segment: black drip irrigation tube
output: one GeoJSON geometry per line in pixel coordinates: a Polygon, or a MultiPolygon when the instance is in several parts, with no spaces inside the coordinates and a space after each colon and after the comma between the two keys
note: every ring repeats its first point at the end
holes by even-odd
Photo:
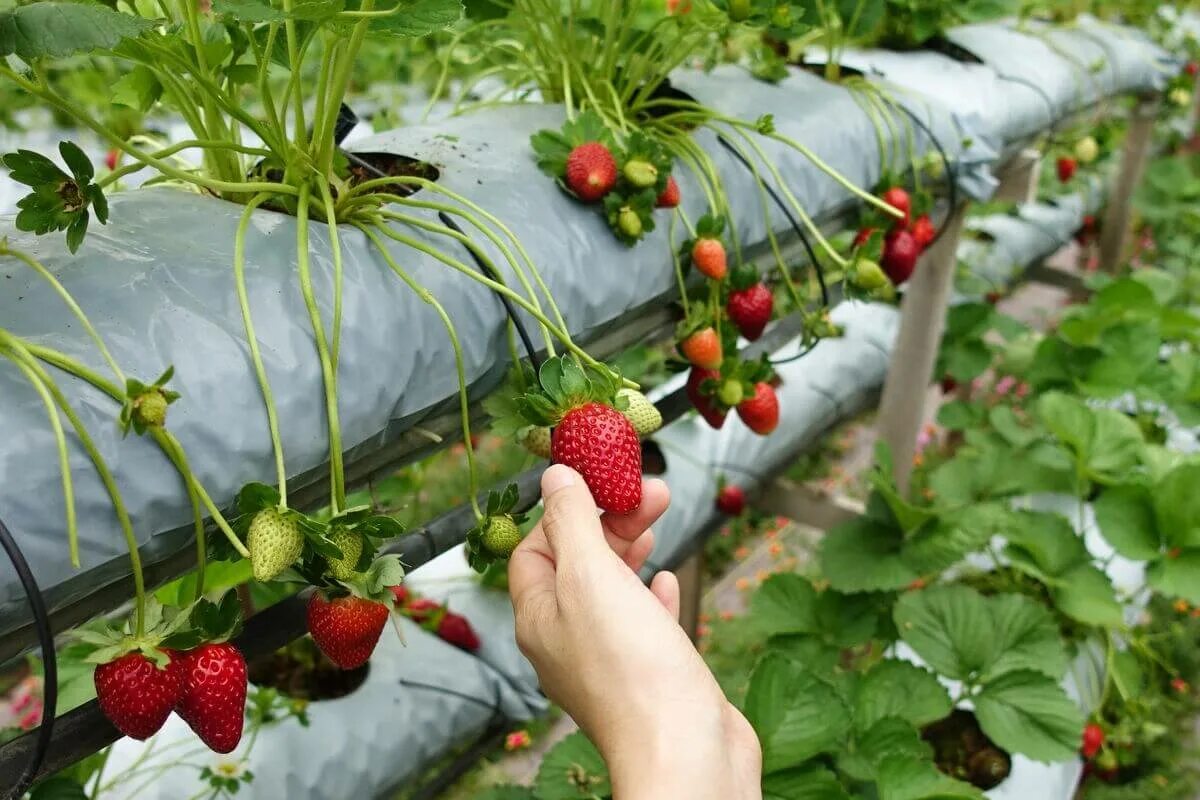
{"type": "Polygon", "coordinates": [[[39,641],[43,666],[43,712],[34,747],[28,763],[20,777],[4,796],[8,800],[16,800],[22,796],[37,776],[52,741],[57,703],[58,686],[57,659],[49,617],[41,591],[24,555],[7,526],[0,519],[0,542],[15,570],[24,590],[32,612],[39,641]]]}
{"type": "Polygon", "coordinates": [[[929,126],[912,111],[902,104],[897,105],[927,137],[938,153],[942,161],[944,175],[946,179],[948,208],[946,218],[936,231],[934,238],[928,246],[935,244],[943,235],[946,225],[955,213],[958,203],[957,169],[948,156],[945,148],[929,126]]]}

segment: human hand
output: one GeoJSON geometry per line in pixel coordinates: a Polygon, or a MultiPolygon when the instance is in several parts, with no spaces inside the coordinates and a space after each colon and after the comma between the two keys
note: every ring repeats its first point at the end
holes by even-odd
{"type": "Polygon", "coordinates": [[[677,798],[735,800],[760,798],[761,755],[755,733],[743,716],[727,700],[679,623],[679,584],[672,573],[658,572],[648,589],[637,575],[654,546],[651,526],[667,508],[670,494],[662,480],[646,481],[641,507],[628,515],[597,514],[597,508],[581,477],[567,466],[549,467],[542,479],[544,517],[512,555],[509,565],[509,585],[515,612],[517,644],[536,669],[545,692],[576,721],[605,757],[618,800],[677,798]]]}

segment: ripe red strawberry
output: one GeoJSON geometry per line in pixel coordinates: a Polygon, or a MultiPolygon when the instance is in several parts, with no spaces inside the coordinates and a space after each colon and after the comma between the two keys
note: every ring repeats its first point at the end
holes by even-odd
{"type": "Polygon", "coordinates": [[[567,157],[565,172],[565,180],[568,187],[577,197],[585,202],[595,202],[601,199],[615,187],[618,179],[618,169],[616,160],[610,150],[602,143],[593,141],[582,144],[574,148],[567,157]]]}
{"type": "Polygon", "coordinates": [[[1084,729],[1082,740],[1081,753],[1085,759],[1092,759],[1100,750],[1105,740],[1105,734],[1103,729],[1098,724],[1090,723],[1084,729]]]}
{"type": "Polygon", "coordinates": [[[692,4],[691,0],[667,0],[666,5],[666,9],[668,14],[672,15],[689,13],[692,9],[692,4]]]}
{"type": "Polygon", "coordinates": [[[437,635],[446,642],[468,652],[474,652],[478,650],[481,644],[477,635],[466,618],[460,615],[447,611],[437,628],[437,635]]]}
{"type": "Polygon", "coordinates": [[[877,229],[873,227],[865,227],[858,231],[853,241],[853,247],[857,248],[865,245],[877,229]]]}
{"type": "Polygon", "coordinates": [[[884,192],[881,198],[885,203],[900,211],[904,215],[902,220],[895,221],[896,226],[907,226],[910,221],[911,201],[908,192],[904,189],[900,187],[891,187],[884,192]]]}
{"type": "Polygon", "coordinates": [[[740,516],[744,511],[746,503],[745,493],[740,486],[730,484],[723,487],[716,498],[716,508],[722,514],[733,517],[740,516]]]}
{"type": "Polygon", "coordinates": [[[130,652],[110,662],[97,666],[94,671],[94,685],[101,710],[121,733],[134,739],[145,740],[159,731],[179,701],[183,691],[183,674],[177,662],[178,654],[171,651],[165,651],[172,659],[168,667],[161,668],[141,652],[130,652]]]}
{"type": "Polygon", "coordinates": [[[1188,76],[1196,76],[1200,71],[1200,63],[1194,61],[1190,61],[1185,64],[1184,71],[1188,76]]]}
{"type": "Polygon", "coordinates": [[[1075,234],[1075,241],[1081,245],[1089,243],[1094,238],[1097,228],[1095,215],[1084,215],[1081,226],[1075,234]]]}
{"type": "Polygon", "coordinates": [[[910,231],[922,250],[928,247],[936,237],[936,230],[932,223],[930,216],[926,214],[917,218],[911,226],[910,231]]]}
{"type": "Polygon", "coordinates": [[[728,315],[743,336],[750,341],[756,341],[762,334],[771,317],[773,310],[773,294],[763,283],[757,283],[746,289],[731,292],[727,302],[728,315]]]}
{"type": "Polygon", "coordinates": [[[618,513],[630,512],[640,506],[642,495],[642,463],[640,442],[632,424],[617,410],[601,403],[591,402],[568,411],[552,432],[552,457],[554,462],[565,464],[580,473],[601,509],[618,513]]]}
{"type": "Polygon", "coordinates": [[[719,370],[698,367],[694,367],[691,371],[686,386],[686,393],[693,406],[712,428],[719,429],[723,426],[728,413],[716,405],[713,397],[702,392],[700,387],[708,380],[719,381],[720,374],[719,370]]]}
{"type": "Polygon", "coordinates": [[[681,196],[680,189],[674,177],[669,175],[666,186],[656,199],[656,206],[660,208],[674,208],[678,206],[681,200],[681,196]]]}
{"type": "Polygon", "coordinates": [[[777,397],[774,389],[766,382],[760,382],[755,385],[755,392],[753,396],[741,402],[737,407],[737,413],[744,423],[754,432],[761,435],[766,435],[772,432],[778,425],[780,411],[777,397]]]}
{"type": "Polygon", "coordinates": [[[330,602],[321,590],[314,592],[308,606],[307,613],[309,632],[320,650],[337,665],[344,670],[357,669],[368,661],[376,646],[389,617],[389,608],[384,604],[353,596],[338,597],[330,602]]]}
{"type": "Polygon", "coordinates": [[[113,171],[116,169],[120,159],[121,151],[116,148],[112,148],[105,154],[105,165],[109,171],[113,171]]]}
{"type": "Polygon", "coordinates": [[[703,237],[696,240],[692,250],[692,261],[698,271],[712,279],[717,280],[723,279],[727,272],[727,260],[725,248],[719,240],[703,237]]]}
{"type": "Polygon", "coordinates": [[[716,369],[722,364],[723,354],[721,340],[713,327],[705,327],[691,334],[680,342],[679,349],[682,355],[694,366],[712,369],[716,369]]]}
{"type": "Polygon", "coordinates": [[[232,752],[238,745],[242,737],[247,689],[247,665],[240,651],[231,643],[203,644],[181,656],[181,663],[184,680],[183,695],[175,710],[210,749],[221,754],[232,752]]]}
{"type": "Polygon", "coordinates": [[[949,394],[955,391],[958,387],[958,381],[951,375],[947,374],[940,380],[940,388],[943,394],[949,394]]]}
{"type": "Polygon", "coordinates": [[[900,285],[909,279],[915,269],[920,253],[920,247],[915,237],[905,229],[891,231],[885,239],[881,264],[888,276],[895,285],[900,285]]]}
{"type": "Polygon", "coordinates": [[[403,585],[390,586],[390,590],[394,598],[397,607],[404,607],[408,602],[410,597],[410,593],[407,587],[403,585]]]}
{"type": "Polygon", "coordinates": [[[425,622],[441,609],[441,606],[434,600],[426,598],[419,598],[414,600],[404,608],[410,618],[415,622],[420,624],[425,622]]]}
{"type": "Polygon", "coordinates": [[[1077,166],[1076,160],[1071,157],[1059,157],[1056,162],[1056,167],[1058,179],[1063,183],[1069,182],[1075,174],[1077,166]]]}
{"type": "Polygon", "coordinates": [[[1000,292],[996,291],[990,291],[985,294],[984,299],[989,305],[996,306],[1001,298],[1000,292]]]}

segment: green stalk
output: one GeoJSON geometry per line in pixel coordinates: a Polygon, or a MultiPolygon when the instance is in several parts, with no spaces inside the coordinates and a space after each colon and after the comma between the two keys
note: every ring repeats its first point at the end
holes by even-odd
{"type": "MultiPolygon", "coordinates": [[[[231,542],[232,546],[242,555],[248,559],[248,553],[207,492],[192,473],[182,446],[172,434],[164,429],[151,429],[151,436],[176,467],[184,479],[192,484],[192,488],[210,513],[217,525],[231,542]]],[[[27,342],[24,348],[33,356],[89,384],[109,396],[120,405],[127,399],[123,388],[109,381],[81,363],[53,349],[27,342]]]]}
{"type": "Polygon", "coordinates": [[[1,351],[23,374],[42,400],[55,438],[65,506],[67,534],[71,564],[77,570],[81,565],[79,555],[77,517],[67,442],[58,412],[54,402],[43,381],[29,366],[6,349],[1,351]]]}
{"type": "MultiPolygon", "coordinates": [[[[416,217],[383,210],[382,214],[385,218],[405,223],[432,232],[450,237],[461,243],[487,266],[497,276],[496,281],[503,283],[501,274],[487,254],[470,238],[448,227],[428,222],[416,217]]],[[[534,307],[541,311],[541,307],[536,294],[510,252],[499,238],[485,228],[480,228],[501,250],[529,297],[534,307]]],[[[394,202],[426,208],[434,208],[454,214],[457,210],[447,205],[420,201],[404,202],[405,198],[396,197],[394,202]]],[[[543,325],[539,325],[549,354],[554,356],[554,341],[548,329],[543,325]]]]}
{"type": "MultiPolygon", "coordinates": [[[[188,140],[167,147],[152,154],[155,159],[164,159],[174,155],[184,150],[197,148],[212,149],[226,149],[231,151],[264,157],[272,155],[270,150],[213,140],[188,140]]],[[[120,167],[97,181],[97,185],[103,188],[114,183],[124,177],[142,170],[150,164],[137,162],[120,167]]]]}
{"type": "Polygon", "coordinates": [[[671,215],[668,234],[669,240],[669,247],[671,251],[676,279],[684,312],[684,319],[691,318],[687,293],[687,288],[678,251],[675,245],[675,227],[680,214],[676,213],[671,215]]]}
{"type": "Polygon", "coordinates": [[[344,472],[342,444],[337,396],[337,382],[319,309],[315,299],[311,278],[309,250],[309,215],[310,187],[306,184],[301,186],[297,212],[297,247],[298,269],[303,297],[310,318],[322,371],[329,436],[331,500],[334,516],[338,515],[345,507],[344,472]]]}
{"type": "Polygon", "coordinates": [[[445,327],[454,351],[459,388],[459,398],[461,423],[468,464],[468,489],[473,512],[479,522],[485,518],[478,504],[479,487],[475,460],[474,447],[471,441],[469,398],[467,388],[465,366],[460,343],[454,326],[449,316],[443,307],[431,293],[413,279],[397,264],[376,232],[365,225],[358,225],[359,229],[370,239],[391,269],[415,292],[422,301],[432,306],[441,319],[445,327]]]}
{"type": "Polygon", "coordinates": [[[335,205],[330,188],[326,181],[317,181],[326,213],[326,221],[333,258],[333,312],[331,354],[334,375],[338,374],[338,367],[340,360],[340,346],[343,310],[343,283],[344,265],[335,205]]]}
{"type": "Polygon", "coordinates": [[[268,198],[268,194],[262,193],[253,198],[244,208],[235,237],[234,275],[238,298],[244,325],[254,367],[266,408],[269,429],[273,446],[281,508],[287,508],[287,479],[282,442],[279,431],[278,418],[272,392],[262,359],[254,328],[245,281],[244,269],[245,259],[245,240],[248,227],[255,209],[268,198]]]}
{"type": "Polygon", "coordinates": [[[128,548],[136,593],[135,627],[137,638],[143,637],[145,632],[145,609],[146,601],[144,580],[138,544],[125,504],[111,472],[84,425],[59,389],[21,341],[0,329],[0,344],[4,345],[39,376],[74,429],[79,442],[94,464],[95,468],[111,499],[128,548]]]}

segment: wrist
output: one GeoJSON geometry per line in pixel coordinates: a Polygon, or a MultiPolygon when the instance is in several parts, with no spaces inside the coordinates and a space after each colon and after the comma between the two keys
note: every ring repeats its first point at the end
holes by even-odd
{"type": "Polygon", "coordinates": [[[691,800],[727,800],[735,796],[728,789],[729,772],[728,765],[729,749],[722,733],[722,727],[718,714],[711,720],[697,719],[694,713],[665,725],[662,717],[609,737],[601,751],[609,769],[615,800],[659,800],[666,797],[687,797],[691,800]],[[696,788],[705,787],[698,795],[696,788]]]}

